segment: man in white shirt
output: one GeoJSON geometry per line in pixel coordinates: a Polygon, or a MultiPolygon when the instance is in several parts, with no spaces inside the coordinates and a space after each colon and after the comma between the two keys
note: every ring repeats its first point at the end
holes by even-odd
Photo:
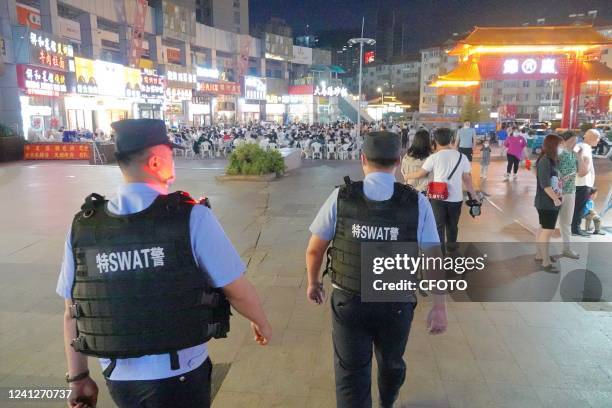
{"type": "Polygon", "coordinates": [[[424,178],[433,173],[433,181],[447,183],[448,197],[444,200],[430,199],[435,216],[440,240],[449,250],[453,250],[456,245],[448,245],[457,243],[458,229],[458,222],[460,217],[463,200],[463,194],[462,185],[465,185],[472,198],[476,199],[477,196],[473,187],[471,175],[471,166],[466,156],[454,149],[451,144],[452,138],[452,131],[447,128],[438,128],[433,135],[437,146],[437,152],[426,159],[421,169],[407,176],[409,178],[424,178]]]}
{"type": "Polygon", "coordinates": [[[589,237],[590,235],[580,229],[583,211],[594,184],[595,178],[595,173],[592,154],[592,148],[598,145],[601,136],[598,130],[594,129],[589,129],[584,136],[584,142],[576,145],[575,150],[578,156],[584,160],[588,171],[584,177],[576,176],[576,192],[574,212],[572,220],[571,229],[572,235],[577,236],[589,237]]]}

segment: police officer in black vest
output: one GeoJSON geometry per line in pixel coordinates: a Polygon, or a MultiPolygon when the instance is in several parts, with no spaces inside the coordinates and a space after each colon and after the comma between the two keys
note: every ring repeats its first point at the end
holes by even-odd
{"type": "MultiPolygon", "coordinates": [[[[327,272],[331,277],[333,289],[331,298],[337,407],[346,408],[371,407],[371,362],[373,345],[378,365],[378,383],[380,407],[392,407],[406,376],[403,358],[416,304],[416,295],[408,293],[407,302],[366,303],[361,301],[361,242],[419,242],[414,247],[440,254],[439,239],[431,206],[426,198],[410,187],[395,182],[395,172],[400,163],[401,139],[396,133],[381,131],[365,135],[361,161],[365,177],[363,181],[353,182],[347,177],[343,186],[334,190],[319,212],[310,228],[312,234],[306,254],[308,278],[307,299],[316,304],[322,304],[326,298],[319,272],[329,244],[327,272]]],[[[433,295],[433,307],[427,318],[429,333],[436,334],[444,332],[447,324],[444,295],[433,295]]]]}
{"type": "Polygon", "coordinates": [[[64,336],[68,367],[66,379],[73,391],[67,405],[80,408],[95,406],[98,392],[96,384],[89,375],[87,356],[99,357],[110,394],[118,407],[210,407],[211,364],[206,344],[209,339],[226,337],[230,327],[230,304],[251,323],[257,343],[264,345],[270,340],[271,329],[254,288],[244,276],[245,266],[205,201],[197,202],[186,193],[168,191],[175,177],[172,149],[177,147],[168,138],[164,121],[148,119],[127,119],[112,124],[117,136],[117,158],[124,180],[115,197],[109,200],[97,194],[89,195],[74,219],[66,241],[64,259],[57,287],[57,293],[65,299],[64,336]]]}

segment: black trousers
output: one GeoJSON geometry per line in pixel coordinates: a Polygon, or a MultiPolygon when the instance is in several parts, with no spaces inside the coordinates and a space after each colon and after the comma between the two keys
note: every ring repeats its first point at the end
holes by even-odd
{"type": "Polygon", "coordinates": [[[443,249],[453,245],[448,245],[449,243],[453,244],[457,242],[458,232],[458,224],[461,212],[462,202],[450,202],[439,200],[430,200],[435,219],[440,240],[443,249]]]}
{"type": "Polygon", "coordinates": [[[519,167],[520,160],[515,156],[510,154],[507,154],[507,172],[509,174],[513,168],[513,174],[517,174],[519,167]]]}
{"type": "Polygon", "coordinates": [[[472,162],[473,158],[473,148],[465,148],[459,147],[458,151],[466,155],[469,161],[472,162]]]}
{"type": "Polygon", "coordinates": [[[572,219],[571,228],[571,233],[578,233],[580,229],[583,211],[587,201],[589,195],[591,191],[591,188],[587,186],[576,186],[575,204],[574,211],[572,219]]]}
{"type": "Polygon", "coordinates": [[[212,365],[211,360],[207,359],[201,366],[183,375],[157,380],[135,381],[120,381],[106,380],[110,395],[115,403],[120,408],[165,408],[169,407],[184,408],[210,408],[210,400],[212,365]]]}
{"type": "Polygon", "coordinates": [[[403,357],[414,313],[415,303],[362,303],[360,297],[338,289],[334,289],[331,296],[335,376],[336,384],[336,399],[338,408],[368,408],[372,407],[371,384],[371,366],[373,345],[378,366],[378,382],[380,407],[391,407],[397,396],[406,376],[406,367],[403,357]]]}

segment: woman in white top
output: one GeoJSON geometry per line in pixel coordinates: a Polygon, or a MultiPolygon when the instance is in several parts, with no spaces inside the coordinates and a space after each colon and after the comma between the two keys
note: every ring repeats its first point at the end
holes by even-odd
{"type": "Polygon", "coordinates": [[[429,180],[428,176],[417,178],[407,178],[408,175],[415,172],[421,168],[426,158],[430,156],[432,152],[432,146],[430,136],[428,131],[424,129],[420,129],[415,135],[413,142],[402,159],[401,164],[401,172],[404,178],[405,183],[410,185],[420,192],[426,192],[429,180]]]}

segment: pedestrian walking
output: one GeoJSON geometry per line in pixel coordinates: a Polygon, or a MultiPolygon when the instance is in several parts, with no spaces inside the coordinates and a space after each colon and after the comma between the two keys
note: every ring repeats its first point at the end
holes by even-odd
{"type": "Polygon", "coordinates": [[[490,142],[487,138],[483,143],[482,147],[480,149],[481,153],[480,170],[480,177],[485,180],[487,179],[488,175],[488,168],[490,164],[491,154],[491,149],[490,142]]]}
{"type": "Polygon", "coordinates": [[[147,119],[126,119],[111,124],[117,135],[117,160],[125,182],[119,186],[118,195],[110,200],[92,193],[75,216],[65,244],[64,256],[56,292],[65,299],[64,329],[65,349],[68,366],[66,380],[70,385],[69,406],[92,407],[96,406],[98,387],[89,374],[87,356],[98,356],[110,394],[117,407],[210,407],[211,364],[206,343],[209,339],[226,337],[230,327],[230,305],[250,321],[257,343],[264,345],[270,341],[271,330],[256,292],[244,275],[245,267],[211,210],[182,192],[168,193],[175,178],[172,148],[181,148],[169,140],[163,120],[147,119]]]}
{"type": "MultiPolygon", "coordinates": [[[[374,132],[365,136],[361,162],[365,177],[363,181],[353,182],[347,177],[343,186],[334,190],[319,211],[310,228],[311,235],[306,254],[308,280],[307,299],[316,304],[322,304],[326,300],[319,270],[331,241],[329,261],[326,269],[331,277],[333,289],[331,294],[332,332],[337,408],[368,408],[372,406],[371,385],[371,362],[373,348],[378,364],[379,407],[392,407],[406,376],[406,365],[403,359],[416,304],[414,293],[408,293],[407,303],[364,303],[361,299],[361,242],[418,242],[420,246],[439,243],[431,206],[425,197],[410,187],[395,182],[394,174],[400,163],[401,140],[398,135],[388,132],[374,132]],[[369,240],[354,231],[365,226],[380,230],[381,234],[369,240]],[[381,232],[394,230],[395,234],[381,232]]],[[[428,324],[431,334],[444,333],[447,323],[444,295],[434,295],[433,307],[428,316],[428,324]]]]}
{"type": "Polygon", "coordinates": [[[424,193],[426,193],[429,181],[428,177],[413,179],[406,177],[407,175],[419,170],[422,166],[424,162],[432,153],[431,139],[428,131],[424,129],[420,129],[416,134],[414,139],[407,152],[402,159],[401,166],[401,172],[404,177],[404,180],[406,184],[410,185],[418,191],[424,193]]]}
{"type": "Polygon", "coordinates": [[[473,148],[476,142],[476,134],[475,129],[471,128],[470,122],[465,120],[463,127],[457,130],[457,136],[455,142],[455,147],[462,153],[466,156],[469,162],[472,162],[473,154],[473,148]]]}
{"type": "Polygon", "coordinates": [[[504,178],[505,181],[509,180],[511,172],[513,180],[516,180],[520,162],[522,160],[525,148],[528,145],[526,140],[514,127],[512,133],[507,138],[504,143],[504,146],[507,150],[507,169],[504,178]]]}

